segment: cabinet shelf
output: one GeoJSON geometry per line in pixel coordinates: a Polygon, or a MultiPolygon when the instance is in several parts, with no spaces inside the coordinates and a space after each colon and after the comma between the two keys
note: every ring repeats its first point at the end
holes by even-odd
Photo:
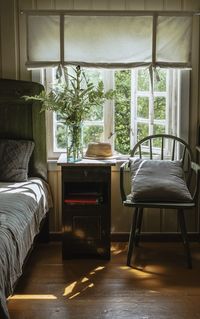
{"type": "Polygon", "coordinates": [[[89,192],[81,191],[83,192],[78,191],[80,192],[71,192],[67,193],[64,199],[64,203],[68,205],[99,205],[103,203],[103,195],[97,192],[89,192]]]}
{"type": "Polygon", "coordinates": [[[99,198],[84,196],[78,196],[76,197],[72,197],[66,198],[64,199],[64,203],[68,205],[99,205],[103,202],[103,198],[99,198]]]}

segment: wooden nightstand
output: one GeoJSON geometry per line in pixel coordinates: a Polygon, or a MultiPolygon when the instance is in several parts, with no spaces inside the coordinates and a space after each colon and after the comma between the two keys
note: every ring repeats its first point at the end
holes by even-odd
{"type": "Polygon", "coordinates": [[[111,166],[115,165],[115,161],[110,161],[84,160],[74,163],[67,163],[65,154],[62,154],[57,163],[62,169],[62,253],[63,259],[67,259],[75,257],[83,257],[92,256],[106,259],[110,259],[110,236],[111,214],[111,166]]]}

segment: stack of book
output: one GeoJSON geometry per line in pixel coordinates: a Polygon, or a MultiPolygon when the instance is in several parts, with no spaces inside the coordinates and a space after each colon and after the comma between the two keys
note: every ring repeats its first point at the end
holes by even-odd
{"type": "Polygon", "coordinates": [[[102,194],[95,192],[79,192],[77,193],[68,193],[65,199],[64,198],[64,203],[70,205],[99,205],[103,202],[103,198],[102,194]]]}

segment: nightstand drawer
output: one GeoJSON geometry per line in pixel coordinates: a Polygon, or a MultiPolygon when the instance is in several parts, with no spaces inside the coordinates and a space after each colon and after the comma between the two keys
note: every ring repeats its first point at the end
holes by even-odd
{"type": "Polygon", "coordinates": [[[106,180],[110,179],[110,167],[66,167],[62,167],[62,174],[63,182],[81,181],[85,182],[84,181],[90,182],[91,181],[108,181],[106,180]]]}

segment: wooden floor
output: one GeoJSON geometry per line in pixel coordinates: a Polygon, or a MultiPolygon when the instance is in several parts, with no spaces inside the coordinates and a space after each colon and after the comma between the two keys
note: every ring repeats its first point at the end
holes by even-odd
{"type": "Polygon", "coordinates": [[[193,270],[188,270],[185,265],[185,258],[181,243],[141,243],[141,247],[137,249],[135,268],[126,268],[126,248],[124,244],[113,244],[112,251],[112,257],[109,262],[91,259],[62,261],[61,254],[61,244],[56,242],[47,244],[40,244],[31,257],[26,268],[25,274],[18,284],[15,294],[8,302],[8,307],[12,319],[126,319],[195,319],[200,318],[200,244],[195,243],[191,245],[193,260],[193,270]]]}

